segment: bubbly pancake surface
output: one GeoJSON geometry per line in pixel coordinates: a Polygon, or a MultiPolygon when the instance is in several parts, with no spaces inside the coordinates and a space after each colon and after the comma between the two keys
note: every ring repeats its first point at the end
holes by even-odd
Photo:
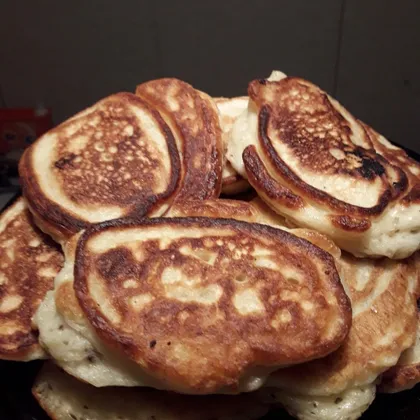
{"type": "Polygon", "coordinates": [[[416,332],[416,323],[415,290],[417,278],[416,270],[412,260],[403,261],[359,259],[343,253],[339,263],[348,292],[352,302],[353,320],[349,335],[339,349],[325,357],[308,363],[279,370],[271,375],[267,385],[275,386],[293,394],[320,396],[334,395],[352,388],[372,384],[380,374],[397,363],[401,353],[413,344],[416,332]]]}
{"type": "Polygon", "coordinates": [[[246,420],[258,419],[264,416],[268,410],[268,405],[259,402],[255,395],[225,396],[188,396],[148,389],[106,388],[98,389],[92,386],[82,383],[67,375],[50,363],[46,363],[36,378],[32,392],[42,407],[52,419],[57,420],[85,419],[94,420],[149,420],[221,420],[225,419],[246,420]]]}
{"type": "Polygon", "coordinates": [[[151,207],[169,198],[175,190],[179,179],[180,163],[175,141],[170,130],[158,113],[135,95],[128,93],[119,93],[106,98],[45,134],[26,151],[20,163],[20,174],[23,186],[23,190],[31,209],[37,217],[45,222],[44,228],[55,236],[68,236],[93,223],[125,216],[145,214],[151,207]]]}
{"type": "Polygon", "coordinates": [[[180,80],[172,78],[166,78],[147,82],[137,86],[136,95],[142,98],[152,106],[158,109],[174,133],[179,151],[182,157],[182,181],[177,193],[177,200],[192,199],[204,199],[218,197],[221,190],[223,159],[223,143],[217,107],[212,98],[206,94],[195,89],[190,85],[180,80]]]}
{"type": "Polygon", "coordinates": [[[29,360],[46,357],[38,343],[38,336],[31,326],[31,319],[48,290],[52,289],[54,278],[63,265],[63,256],[58,246],[35,226],[30,213],[24,200],[20,198],[0,216],[0,358],[12,360],[29,360]]]}
{"type": "Polygon", "coordinates": [[[324,355],[333,350],[344,340],[349,329],[351,310],[330,255],[307,242],[287,233],[264,226],[223,219],[179,218],[104,223],[87,231],[79,241],[76,257],[74,288],[79,302],[89,321],[104,342],[117,348],[137,363],[148,373],[162,379],[173,389],[194,393],[208,393],[223,389],[238,390],[242,379],[260,367],[273,369],[282,365],[296,363],[324,355]]]}
{"type": "Polygon", "coordinates": [[[275,80],[269,79],[255,80],[249,84],[249,107],[236,121],[231,131],[227,155],[235,169],[245,176],[261,197],[276,211],[292,220],[296,225],[314,229],[330,236],[342,248],[358,256],[385,256],[398,259],[408,257],[420,246],[420,227],[419,208],[414,199],[417,190],[419,167],[406,156],[404,152],[393,146],[367,126],[353,117],[346,109],[320,89],[309,82],[293,77],[284,77],[275,80]]]}

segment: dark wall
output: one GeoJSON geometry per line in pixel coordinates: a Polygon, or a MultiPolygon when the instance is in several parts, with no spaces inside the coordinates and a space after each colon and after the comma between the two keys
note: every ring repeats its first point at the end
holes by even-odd
{"type": "Polygon", "coordinates": [[[385,2],[378,0],[294,0],[232,0],[194,1],[98,0],[62,2],[52,0],[32,1],[1,0],[0,5],[0,79],[4,100],[8,106],[33,105],[40,101],[52,107],[57,123],[104,96],[120,90],[132,91],[137,84],[148,79],[164,76],[176,76],[215,96],[243,95],[250,80],[268,75],[273,68],[310,79],[336,96],[357,115],[394,140],[420,151],[417,133],[420,127],[419,110],[419,84],[415,77],[420,71],[420,35],[418,15],[415,11],[415,1],[385,2]]]}

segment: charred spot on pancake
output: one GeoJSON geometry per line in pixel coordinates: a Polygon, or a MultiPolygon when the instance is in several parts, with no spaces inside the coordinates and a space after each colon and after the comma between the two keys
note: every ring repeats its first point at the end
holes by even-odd
{"type": "Polygon", "coordinates": [[[363,177],[369,180],[373,179],[377,176],[381,176],[385,173],[385,169],[378,161],[370,157],[366,156],[366,151],[360,148],[356,148],[356,149],[350,153],[354,155],[361,159],[361,166],[357,169],[363,177]]]}
{"type": "Polygon", "coordinates": [[[96,265],[98,270],[102,277],[111,281],[118,277],[126,276],[132,273],[132,269],[134,260],[132,253],[126,248],[120,247],[108,251],[102,255],[97,258],[96,265]]]}
{"type": "Polygon", "coordinates": [[[153,349],[156,345],[157,343],[157,341],[155,340],[151,340],[149,343],[149,348],[153,349]]]}
{"type": "Polygon", "coordinates": [[[61,158],[54,163],[54,166],[59,169],[63,169],[68,166],[73,166],[73,161],[76,159],[77,155],[73,153],[68,154],[68,155],[61,158]]]}

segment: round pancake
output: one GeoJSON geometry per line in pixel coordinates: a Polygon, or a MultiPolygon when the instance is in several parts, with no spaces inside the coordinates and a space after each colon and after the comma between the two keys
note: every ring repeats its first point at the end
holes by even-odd
{"type": "Polygon", "coordinates": [[[41,228],[60,241],[96,222],[127,216],[141,216],[170,200],[176,189],[180,174],[180,162],[174,137],[159,113],[134,94],[118,93],[102,100],[42,136],[25,152],[20,162],[19,169],[24,194],[41,228]]]}
{"type": "Polygon", "coordinates": [[[128,358],[134,361],[147,373],[165,382],[170,389],[188,393],[211,393],[219,391],[238,391],[243,381],[250,381],[257,373],[323,356],[336,349],[345,339],[350,325],[351,309],[331,256],[308,242],[282,231],[265,226],[224,219],[192,218],[163,219],[133,221],[116,221],[100,224],[87,230],[79,241],[76,254],[74,289],[81,307],[97,334],[107,346],[117,349],[128,358]]]}
{"type": "MultiPolygon", "coordinates": [[[[218,108],[220,116],[220,122],[223,134],[224,152],[226,155],[227,146],[230,136],[230,132],[234,123],[239,116],[248,107],[248,96],[243,97],[225,98],[213,98],[218,108]]],[[[225,158],[222,175],[222,193],[226,195],[234,195],[244,191],[250,188],[249,183],[235,171],[230,162],[225,158]]]]}
{"type": "Polygon", "coordinates": [[[47,362],[38,375],[32,389],[32,393],[42,407],[53,420],[73,420],[77,419],[96,420],[196,420],[221,420],[225,419],[246,420],[259,419],[267,413],[269,406],[259,402],[255,395],[223,396],[188,396],[149,389],[105,388],[100,389],[81,383],[67,375],[53,365],[47,362]]]}
{"type": "Polygon", "coordinates": [[[206,94],[195,89],[189,84],[174,78],[166,78],[146,82],[136,87],[136,95],[143,99],[159,111],[174,133],[178,148],[182,158],[182,181],[177,192],[177,200],[181,201],[185,199],[204,199],[218,197],[221,190],[223,159],[223,147],[222,132],[220,126],[218,109],[212,98],[206,94]]]}
{"type": "Polygon", "coordinates": [[[25,361],[44,358],[45,354],[38,342],[38,336],[31,326],[32,317],[48,290],[52,289],[54,278],[63,265],[63,256],[58,246],[35,226],[31,215],[23,198],[18,198],[0,217],[0,359],[25,361]]]}
{"type": "Polygon", "coordinates": [[[386,256],[394,258],[406,258],[420,246],[420,220],[418,209],[412,210],[412,204],[405,206],[406,210],[395,216],[394,205],[402,201],[408,189],[407,175],[400,167],[375,151],[373,142],[366,126],[355,118],[337,102],[316,86],[304,80],[283,75],[282,78],[256,80],[250,83],[248,91],[250,99],[248,108],[237,120],[233,127],[228,145],[227,157],[238,172],[245,176],[261,197],[276,211],[290,219],[297,225],[312,228],[328,235],[342,248],[358,256],[386,256]],[[401,229],[391,222],[409,218],[410,223],[400,222],[401,229]]]}
{"type": "Polygon", "coordinates": [[[288,368],[279,370],[271,375],[267,382],[268,386],[278,387],[289,393],[301,395],[320,396],[335,395],[349,389],[374,383],[379,375],[397,363],[401,353],[412,345],[415,339],[417,322],[416,318],[415,291],[417,280],[417,271],[412,259],[401,261],[385,259],[359,259],[344,253],[340,260],[340,269],[344,272],[343,279],[352,302],[353,320],[349,335],[339,349],[324,358],[288,368]]]}
{"type": "Polygon", "coordinates": [[[405,351],[401,356],[396,365],[383,374],[379,388],[379,392],[394,393],[413,388],[416,384],[420,383],[420,307],[418,307],[418,312],[417,335],[414,345],[405,351]]]}

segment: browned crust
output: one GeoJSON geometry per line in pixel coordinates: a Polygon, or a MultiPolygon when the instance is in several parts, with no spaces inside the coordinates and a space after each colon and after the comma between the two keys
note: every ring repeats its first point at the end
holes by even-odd
{"type": "Polygon", "coordinates": [[[330,216],[333,226],[342,230],[350,232],[356,232],[360,233],[368,231],[371,226],[371,222],[364,219],[360,219],[346,215],[341,215],[337,216],[330,216]]]}
{"type": "MultiPolygon", "coordinates": [[[[14,217],[1,233],[3,241],[10,239],[17,241],[17,246],[13,249],[14,258],[11,262],[4,247],[0,253],[0,259],[2,275],[7,277],[7,281],[0,285],[0,296],[1,300],[12,295],[18,295],[22,300],[17,308],[4,312],[0,312],[0,327],[4,327],[7,323],[12,323],[20,328],[12,334],[0,334],[0,359],[20,361],[41,356],[43,352],[38,341],[38,334],[31,326],[31,320],[39,305],[47,292],[53,288],[54,276],[46,278],[38,273],[38,269],[44,268],[58,272],[63,263],[63,258],[58,246],[35,226],[31,215],[25,204],[25,208],[14,217]],[[30,245],[30,240],[36,240],[40,243],[36,247],[30,245]],[[18,221],[20,226],[12,226],[18,221]],[[2,267],[6,263],[8,267],[2,267]]],[[[15,211],[15,207],[22,202],[24,198],[20,197],[5,211],[1,214],[0,219],[15,211]]]]}
{"type": "Polygon", "coordinates": [[[196,90],[189,84],[174,78],[165,78],[144,83],[136,87],[136,94],[161,112],[173,125],[182,140],[183,170],[183,180],[177,193],[177,200],[190,199],[200,199],[217,198],[221,192],[222,184],[223,151],[222,134],[217,108],[210,96],[196,90]],[[175,101],[180,108],[176,111],[172,111],[168,100],[175,101]]]}
{"type": "Polygon", "coordinates": [[[255,146],[251,145],[246,148],[243,153],[243,158],[248,180],[253,187],[258,191],[262,191],[272,200],[288,208],[296,210],[300,209],[304,207],[304,202],[302,198],[293,193],[290,189],[280,184],[268,173],[256,150],[255,146]]]}
{"type": "MultiPolygon", "coordinates": [[[[149,349],[148,343],[144,343],[145,348],[139,348],[139,342],[135,342],[131,336],[125,334],[110,324],[106,316],[98,307],[90,295],[87,279],[89,268],[86,263],[89,257],[86,251],[86,244],[90,239],[104,230],[120,230],[138,226],[155,226],[164,225],[169,227],[182,225],[187,229],[193,226],[217,228],[227,226],[231,227],[238,232],[261,234],[272,240],[278,240],[299,248],[323,265],[323,270],[331,282],[330,289],[337,299],[338,305],[337,311],[343,323],[341,330],[336,332],[333,337],[323,340],[315,340],[310,349],[292,350],[280,339],[275,350],[272,343],[266,349],[263,341],[252,350],[248,349],[253,355],[252,360],[258,365],[275,366],[281,364],[291,364],[301,362],[326,355],[337,348],[347,336],[351,323],[351,307],[350,302],[342,287],[332,256],[309,242],[288,233],[268,226],[246,223],[234,220],[199,218],[164,218],[166,219],[114,220],[92,226],[83,234],[78,244],[76,253],[74,289],[81,308],[100,337],[111,346],[121,351],[131,359],[154,372],[164,380],[171,379],[187,389],[194,389],[199,392],[213,392],[220,388],[220,376],[213,376],[211,382],[204,380],[206,373],[197,372],[193,373],[199,378],[203,376],[198,382],[194,380],[190,381],[184,376],[180,375],[171,365],[167,365],[164,360],[159,359],[160,350],[153,350],[156,343],[151,340],[149,349]]],[[[227,382],[222,384],[236,391],[238,384],[233,378],[253,365],[234,357],[231,363],[223,368],[223,375],[227,375],[227,382]]]]}
{"type": "MultiPolygon", "coordinates": [[[[279,156],[276,152],[268,135],[268,125],[271,115],[271,108],[266,105],[261,107],[258,118],[259,139],[264,153],[281,177],[291,184],[295,190],[299,191],[302,196],[310,197],[310,199],[327,206],[337,211],[338,210],[348,214],[360,216],[372,216],[381,214],[391,199],[391,192],[388,188],[381,194],[378,204],[369,208],[352,205],[336,198],[306,183],[298,176],[293,171],[279,156]]],[[[367,156],[372,155],[377,161],[386,162],[379,154],[365,149],[359,148],[361,153],[367,156]]]]}
{"type": "MultiPolygon", "coordinates": [[[[49,199],[44,193],[37,180],[36,171],[32,164],[32,154],[35,147],[42,138],[42,136],[29,148],[24,153],[19,163],[19,173],[23,194],[27,200],[30,208],[46,229],[55,237],[61,237],[68,238],[75,233],[80,231],[88,227],[90,223],[80,218],[76,217],[59,204],[49,199]]],[[[126,216],[142,217],[159,205],[173,194],[178,185],[180,177],[180,160],[174,138],[170,129],[158,112],[150,107],[144,100],[130,93],[119,93],[113,96],[118,96],[122,100],[147,109],[153,116],[156,121],[159,125],[167,143],[171,162],[170,182],[166,191],[149,199],[147,202],[144,201],[136,203],[126,216]]],[[[65,122],[53,130],[59,130],[68,123],[65,122]]]]}
{"type": "Polygon", "coordinates": [[[382,376],[382,380],[378,388],[379,392],[391,393],[398,392],[414,387],[416,384],[420,383],[420,362],[419,364],[415,364],[403,366],[395,366],[386,372],[382,376]]]}

